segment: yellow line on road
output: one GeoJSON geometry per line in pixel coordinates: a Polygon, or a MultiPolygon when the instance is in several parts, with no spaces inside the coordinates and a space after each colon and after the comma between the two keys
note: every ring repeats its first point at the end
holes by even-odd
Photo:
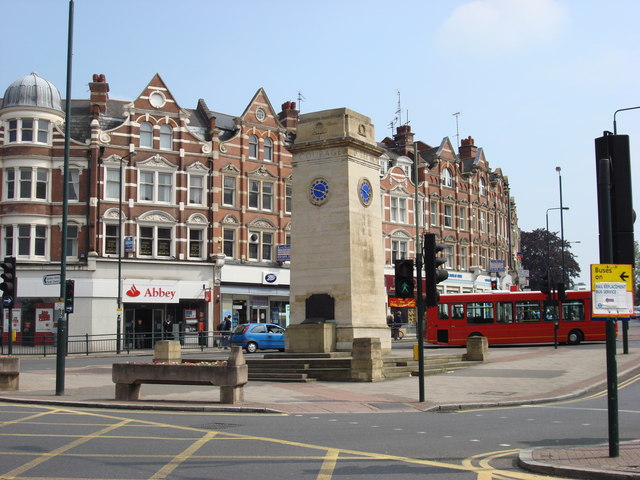
{"type": "Polygon", "coordinates": [[[332,480],[333,475],[340,451],[336,449],[329,449],[327,451],[317,477],[315,478],[318,480],[332,480]]]}
{"type": "Polygon", "coordinates": [[[155,474],[150,477],[150,480],[157,480],[166,478],[177,468],[188,459],[205,444],[216,436],[217,432],[209,432],[201,438],[193,443],[187,448],[159,470],[155,474]]]}

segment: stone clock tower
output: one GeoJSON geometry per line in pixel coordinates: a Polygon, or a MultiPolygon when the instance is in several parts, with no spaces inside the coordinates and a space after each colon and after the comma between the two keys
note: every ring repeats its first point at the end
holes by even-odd
{"type": "Polygon", "coordinates": [[[374,129],[369,118],[345,108],[300,115],[296,141],[290,149],[293,153],[293,191],[291,265],[291,324],[288,330],[287,352],[351,351],[354,338],[380,339],[382,351],[391,350],[391,341],[386,321],[381,197],[379,182],[379,157],[382,152],[375,144],[374,129]]]}

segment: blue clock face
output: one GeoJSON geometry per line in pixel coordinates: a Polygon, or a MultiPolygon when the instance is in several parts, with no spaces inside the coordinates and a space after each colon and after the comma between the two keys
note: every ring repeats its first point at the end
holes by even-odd
{"type": "Polygon", "coordinates": [[[323,178],[316,178],[311,184],[309,190],[309,197],[311,202],[316,205],[320,205],[324,203],[327,199],[329,192],[329,185],[327,180],[323,178]]]}
{"type": "Polygon", "coordinates": [[[362,179],[359,183],[358,190],[359,197],[361,202],[365,207],[371,204],[373,197],[373,190],[370,182],[366,179],[362,179]]]}

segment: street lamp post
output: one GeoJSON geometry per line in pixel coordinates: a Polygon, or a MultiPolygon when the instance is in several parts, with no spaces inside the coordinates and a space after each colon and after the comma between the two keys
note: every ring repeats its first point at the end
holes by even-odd
{"type": "MultiPolygon", "coordinates": [[[[562,229],[562,214],[563,210],[569,210],[569,207],[554,207],[546,209],[546,229],[547,251],[547,273],[549,281],[551,280],[550,271],[550,242],[549,221],[549,211],[557,210],[561,210],[561,231],[562,229]]],[[[562,256],[562,261],[563,271],[564,273],[564,259],[562,256]]]]}
{"type": "Polygon", "coordinates": [[[562,276],[561,280],[562,284],[566,286],[565,277],[565,249],[564,240],[563,217],[563,207],[562,184],[561,167],[557,166],[556,170],[558,173],[559,185],[560,207],[561,234],[561,260],[562,276]]]}
{"type": "Polygon", "coordinates": [[[120,158],[119,163],[119,199],[118,222],[118,269],[117,274],[118,278],[117,299],[117,314],[116,337],[116,351],[119,355],[121,351],[122,317],[122,263],[123,233],[122,213],[123,205],[123,191],[125,187],[123,183],[123,165],[125,160],[136,155],[136,151],[132,151],[124,157],[120,158]]]}

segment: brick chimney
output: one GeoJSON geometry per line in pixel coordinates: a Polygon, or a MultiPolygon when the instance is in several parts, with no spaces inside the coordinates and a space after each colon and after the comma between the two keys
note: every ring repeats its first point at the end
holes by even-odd
{"type": "Polygon", "coordinates": [[[290,132],[295,133],[297,129],[299,111],[296,108],[296,102],[288,101],[282,104],[282,111],[278,115],[278,117],[283,126],[290,132]]]}
{"type": "Polygon", "coordinates": [[[106,113],[107,102],[109,98],[108,91],[109,93],[109,85],[106,81],[104,74],[93,74],[93,81],[89,83],[90,93],[90,113],[95,119],[102,113],[106,113]]]}
{"type": "Polygon", "coordinates": [[[461,144],[459,148],[459,155],[460,159],[476,158],[475,157],[477,153],[478,147],[474,145],[474,141],[473,137],[469,136],[468,138],[461,140],[461,144]]]}
{"type": "Polygon", "coordinates": [[[396,132],[394,136],[394,140],[396,144],[396,152],[402,155],[406,155],[413,151],[414,138],[414,134],[411,130],[410,125],[402,125],[397,127],[396,132]]]}

